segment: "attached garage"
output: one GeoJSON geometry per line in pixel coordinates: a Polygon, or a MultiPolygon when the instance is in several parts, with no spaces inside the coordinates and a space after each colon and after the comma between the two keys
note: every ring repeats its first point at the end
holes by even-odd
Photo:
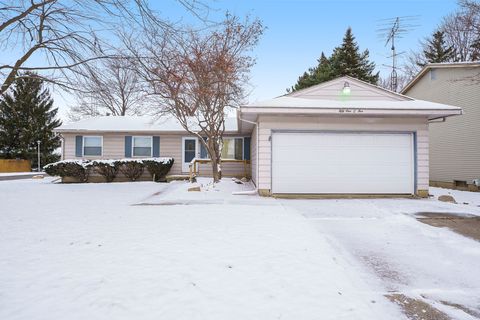
{"type": "Polygon", "coordinates": [[[426,198],[429,193],[429,122],[443,122],[448,117],[462,114],[462,110],[458,107],[417,100],[347,76],[343,76],[317,85],[268,100],[256,102],[240,108],[238,113],[240,130],[252,132],[252,145],[251,156],[252,179],[256,185],[259,194],[264,196],[292,194],[301,195],[323,194],[330,195],[415,195],[426,198]]]}
{"type": "Polygon", "coordinates": [[[336,132],[272,132],[272,194],[284,193],[309,194],[415,194],[414,136],[412,133],[337,132],[336,132]]]}

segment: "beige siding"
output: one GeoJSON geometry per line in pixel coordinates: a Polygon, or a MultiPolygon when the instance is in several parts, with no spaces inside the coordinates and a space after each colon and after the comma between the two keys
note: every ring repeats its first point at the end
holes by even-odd
{"type": "Polygon", "coordinates": [[[471,184],[473,179],[480,178],[480,84],[472,82],[469,78],[480,74],[480,68],[464,67],[455,67],[453,68],[437,68],[434,72],[437,79],[431,79],[431,75],[428,71],[414,86],[407,91],[406,95],[419,99],[458,106],[464,110],[464,115],[449,118],[443,123],[430,123],[430,177],[431,181],[448,182],[455,180],[466,181],[471,184]]]}
{"type": "Polygon", "coordinates": [[[338,78],[325,83],[317,85],[301,90],[289,94],[290,97],[295,97],[308,99],[333,100],[342,100],[341,92],[346,82],[350,85],[351,92],[348,99],[356,101],[361,100],[373,100],[392,101],[407,100],[406,98],[383,89],[371,86],[355,79],[343,78],[338,78]]]}
{"type": "MultiPolygon", "coordinates": [[[[64,159],[78,159],[82,157],[75,157],[75,135],[81,135],[86,136],[90,135],[103,136],[103,153],[102,157],[83,157],[86,159],[120,159],[125,158],[125,136],[137,136],[143,134],[124,132],[126,133],[101,133],[95,134],[79,133],[75,134],[65,133],[61,133],[65,140],[64,147],[64,159]]],[[[173,166],[169,174],[182,174],[182,137],[188,136],[183,134],[154,134],[160,136],[160,157],[172,157],[175,161],[173,166]]],[[[241,163],[224,163],[222,167],[224,176],[245,176],[245,166],[241,163]]],[[[200,166],[200,175],[211,175],[211,166],[207,164],[200,166]]],[[[251,168],[247,165],[247,176],[250,176],[251,168]]],[[[153,135],[151,133],[143,135],[153,135]]]]}
{"type": "Polygon", "coordinates": [[[348,118],[304,117],[260,116],[259,121],[259,131],[258,164],[259,168],[258,189],[271,189],[271,149],[270,138],[272,130],[343,130],[350,131],[354,130],[365,131],[394,131],[417,132],[417,190],[428,190],[428,127],[426,118],[348,118]]]}

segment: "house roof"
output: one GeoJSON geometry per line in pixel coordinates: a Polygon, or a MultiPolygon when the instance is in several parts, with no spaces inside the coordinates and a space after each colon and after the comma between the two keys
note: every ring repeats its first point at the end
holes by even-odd
{"type": "MultiPolygon", "coordinates": [[[[100,117],[94,117],[78,121],[65,124],[55,129],[58,132],[87,132],[91,131],[98,132],[185,132],[179,121],[172,117],[163,117],[156,119],[154,117],[146,116],[102,116],[100,117]]],[[[233,117],[228,117],[225,122],[225,132],[237,132],[237,120],[233,117]]],[[[199,128],[195,129],[195,125],[191,127],[198,131],[199,128]]]]}
{"type": "Polygon", "coordinates": [[[340,116],[356,115],[361,116],[425,116],[432,119],[461,114],[463,110],[458,107],[414,99],[347,76],[344,76],[306,89],[265,101],[255,102],[240,108],[240,117],[253,122],[258,114],[293,114],[303,115],[326,114],[340,116]],[[350,94],[346,95],[340,94],[347,82],[350,88],[350,94]]]}
{"type": "Polygon", "coordinates": [[[412,87],[430,70],[436,68],[472,68],[480,67],[480,61],[475,61],[477,62],[456,62],[436,63],[432,63],[425,65],[415,77],[402,89],[401,93],[404,94],[412,87]]]}

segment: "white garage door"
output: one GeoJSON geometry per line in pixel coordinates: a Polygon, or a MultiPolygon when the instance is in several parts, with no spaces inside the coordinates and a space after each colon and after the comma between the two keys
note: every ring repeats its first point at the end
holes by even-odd
{"type": "Polygon", "coordinates": [[[346,194],[414,194],[414,166],[413,135],[409,133],[375,133],[297,132],[293,133],[276,132],[272,133],[272,193],[316,193],[334,194],[339,193],[346,194]]]}

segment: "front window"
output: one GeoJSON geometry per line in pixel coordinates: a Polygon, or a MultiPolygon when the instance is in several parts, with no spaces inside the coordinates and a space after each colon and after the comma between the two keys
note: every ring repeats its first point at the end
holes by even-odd
{"type": "Polygon", "coordinates": [[[223,145],[221,154],[221,158],[224,159],[231,159],[242,160],[243,158],[243,138],[224,138],[223,141],[223,145]]]}
{"type": "Polygon", "coordinates": [[[132,153],[134,157],[151,157],[152,155],[152,137],[133,137],[132,145],[133,149],[132,153]]]}
{"type": "Polygon", "coordinates": [[[101,156],[102,154],[102,137],[100,136],[84,136],[83,139],[83,155],[86,156],[101,156]]]}

